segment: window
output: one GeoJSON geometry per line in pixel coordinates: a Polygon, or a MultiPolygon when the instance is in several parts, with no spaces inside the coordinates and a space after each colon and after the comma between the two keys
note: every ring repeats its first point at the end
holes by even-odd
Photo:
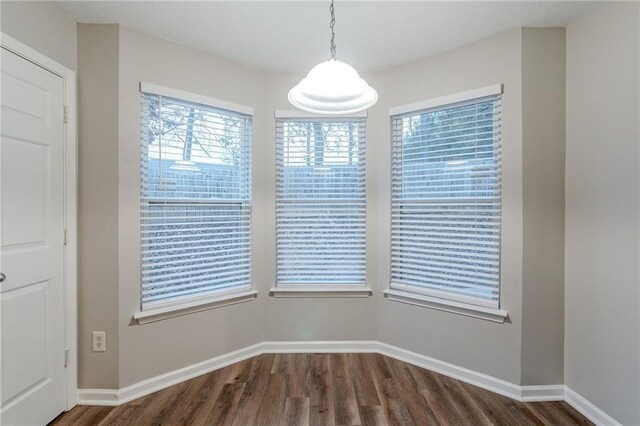
{"type": "MultiPolygon", "coordinates": [[[[167,96],[146,92],[142,92],[141,152],[141,299],[143,311],[170,303],[182,303],[251,289],[251,157],[252,115],[167,96]]],[[[193,95],[196,100],[206,99],[193,95]]]]}
{"type": "Polygon", "coordinates": [[[277,175],[276,180],[277,288],[323,286],[364,286],[366,282],[365,270],[366,220],[365,179],[365,118],[277,118],[276,123],[277,175]]]}
{"type": "Polygon", "coordinates": [[[451,97],[446,103],[422,109],[391,113],[392,141],[391,264],[391,289],[489,308],[499,309],[501,197],[500,96],[493,86],[489,95],[463,100],[464,96],[451,97]]]}

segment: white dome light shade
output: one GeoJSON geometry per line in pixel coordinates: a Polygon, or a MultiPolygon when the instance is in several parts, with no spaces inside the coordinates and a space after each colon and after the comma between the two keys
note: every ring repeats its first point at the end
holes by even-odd
{"type": "Polygon", "coordinates": [[[303,80],[289,91],[288,98],[290,103],[300,109],[311,113],[337,115],[354,113],[368,109],[375,104],[378,98],[377,92],[362,79],[353,67],[336,59],[330,59],[313,68],[303,80]]]}

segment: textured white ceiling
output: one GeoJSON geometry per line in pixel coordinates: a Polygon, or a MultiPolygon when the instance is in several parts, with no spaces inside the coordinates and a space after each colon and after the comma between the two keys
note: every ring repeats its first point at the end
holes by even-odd
{"type": "MultiPolygon", "coordinates": [[[[278,1],[213,1],[207,2],[173,1],[58,1],[58,5],[79,23],[118,23],[260,69],[271,71],[305,71],[329,56],[328,1],[278,1]]],[[[335,0],[337,57],[361,70],[377,70],[408,62],[472,42],[495,33],[522,26],[537,27],[563,27],[592,7],[594,3],[569,1],[457,2],[347,1],[335,0]]]]}

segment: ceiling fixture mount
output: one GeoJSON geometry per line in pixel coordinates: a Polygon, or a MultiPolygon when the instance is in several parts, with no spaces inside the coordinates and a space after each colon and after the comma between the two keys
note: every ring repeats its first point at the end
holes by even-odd
{"type": "Polygon", "coordinates": [[[330,59],[315,66],[300,83],[290,90],[288,96],[289,102],[296,107],[308,112],[320,114],[336,115],[356,113],[367,109],[374,105],[378,98],[377,92],[362,79],[353,67],[336,59],[334,2],[332,0],[330,7],[331,19],[330,23],[331,33],[330,51],[331,55],[330,59]]]}

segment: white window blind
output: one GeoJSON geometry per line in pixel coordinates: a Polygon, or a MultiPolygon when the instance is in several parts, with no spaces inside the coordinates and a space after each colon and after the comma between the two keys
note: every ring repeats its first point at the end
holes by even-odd
{"type": "Polygon", "coordinates": [[[252,116],[149,93],[142,93],[141,141],[141,298],[143,310],[162,304],[191,298],[251,289],[251,160],[252,116]]]}
{"type": "Polygon", "coordinates": [[[477,305],[495,308],[499,307],[501,214],[501,155],[500,96],[497,95],[391,116],[392,142],[391,288],[477,305]]]}
{"type": "Polygon", "coordinates": [[[277,239],[277,285],[365,285],[366,206],[365,181],[365,118],[278,118],[276,122],[277,176],[276,225],[277,239]]]}

